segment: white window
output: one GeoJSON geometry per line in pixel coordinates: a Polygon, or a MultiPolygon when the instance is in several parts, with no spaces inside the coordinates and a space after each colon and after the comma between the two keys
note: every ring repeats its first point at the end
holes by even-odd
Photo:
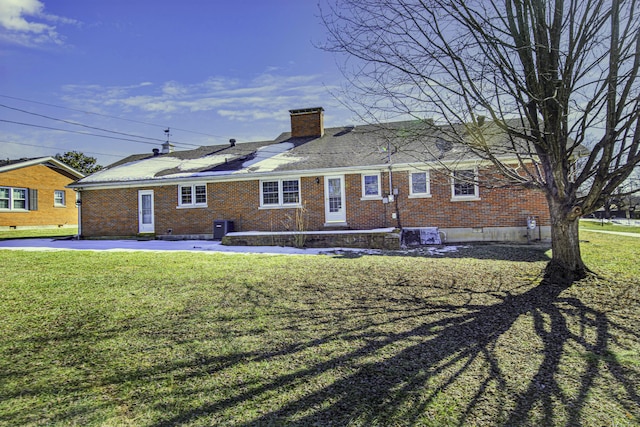
{"type": "Polygon", "coordinates": [[[469,169],[467,170],[457,170],[452,173],[452,199],[459,200],[475,200],[479,199],[479,190],[477,174],[477,170],[473,169],[469,169]]]}
{"type": "Polygon", "coordinates": [[[362,198],[381,198],[380,178],[380,174],[362,174],[362,198]]]}
{"type": "Polygon", "coordinates": [[[55,190],[54,193],[54,206],[59,207],[64,207],[66,204],[65,195],[65,191],[61,190],[55,190]]]}
{"type": "Polygon", "coordinates": [[[20,189],[14,188],[12,192],[12,199],[13,209],[27,209],[27,189],[20,189]]]}
{"type": "Polygon", "coordinates": [[[7,210],[28,210],[28,190],[24,188],[0,187],[0,209],[7,210]]]}
{"type": "Polygon", "coordinates": [[[296,206],[300,204],[300,183],[299,179],[282,179],[284,180],[260,181],[260,206],[265,207],[296,206]]]}
{"type": "Polygon", "coordinates": [[[415,197],[430,197],[430,177],[428,171],[423,171],[419,172],[414,172],[410,174],[410,196],[415,197]]]}
{"type": "Polygon", "coordinates": [[[0,187],[0,209],[10,209],[11,205],[11,199],[10,195],[11,193],[11,189],[6,187],[0,187]]]}
{"type": "Polygon", "coordinates": [[[207,197],[206,184],[194,184],[192,185],[183,185],[179,186],[179,207],[207,207],[207,197]]]}

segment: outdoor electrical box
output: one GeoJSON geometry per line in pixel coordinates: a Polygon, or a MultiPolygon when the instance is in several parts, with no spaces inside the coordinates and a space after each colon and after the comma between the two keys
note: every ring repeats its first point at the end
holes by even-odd
{"type": "Polygon", "coordinates": [[[214,224],[213,237],[214,240],[221,240],[228,233],[234,231],[234,225],[233,221],[227,220],[214,220],[214,224]]]}
{"type": "Polygon", "coordinates": [[[533,240],[541,241],[541,229],[539,225],[539,218],[536,216],[527,216],[527,240],[529,244],[533,240]],[[535,232],[536,228],[538,231],[538,235],[536,239],[535,232]]]}

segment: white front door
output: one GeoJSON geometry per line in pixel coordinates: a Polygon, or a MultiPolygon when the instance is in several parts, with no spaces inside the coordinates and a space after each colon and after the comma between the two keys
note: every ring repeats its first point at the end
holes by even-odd
{"type": "Polygon", "coordinates": [[[138,207],[139,229],[139,233],[153,233],[155,229],[154,226],[154,203],[153,190],[138,190],[138,207]]]}
{"type": "Polygon", "coordinates": [[[326,225],[342,223],[342,224],[346,223],[345,195],[344,176],[325,176],[325,219],[326,225]]]}

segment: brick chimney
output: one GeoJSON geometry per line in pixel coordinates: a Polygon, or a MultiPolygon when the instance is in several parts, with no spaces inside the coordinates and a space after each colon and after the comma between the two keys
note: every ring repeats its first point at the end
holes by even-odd
{"type": "Polygon", "coordinates": [[[298,109],[289,111],[291,116],[291,134],[292,138],[301,137],[320,137],[324,135],[324,109],[321,107],[316,107],[314,108],[298,109]]]}

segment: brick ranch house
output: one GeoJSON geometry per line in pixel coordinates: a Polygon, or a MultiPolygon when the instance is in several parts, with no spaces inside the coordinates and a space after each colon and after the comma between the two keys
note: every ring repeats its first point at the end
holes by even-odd
{"type": "MultiPolygon", "coordinates": [[[[519,187],[492,185],[500,180],[492,167],[465,147],[446,143],[435,125],[424,120],[389,123],[382,126],[365,125],[325,129],[323,108],[291,110],[291,130],[270,141],[208,146],[186,151],[173,151],[168,143],[148,154],[130,156],[71,185],[81,196],[81,238],[118,238],[150,235],[156,238],[182,238],[209,239],[217,237],[215,227],[224,227],[225,242],[251,244],[249,235],[271,234],[272,238],[282,232],[304,231],[313,236],[345,230],[344,234],[377,230],[437,229],[437,236],[449,242],[478,241],[526,241],[533,233],[535,238],[548,239],[550,234],[548,209],[543,192],[519,187]],[[536,219],[535,230],[528,229],[528,219],[536,219]],[[425,136],[423,127],[429,123],[432,132],[425,136]]],[[[505,137],[491,121],[482,127],[487,138],[497,144],[505,137]]]]}
{"type": "Polygon", "coordinates": [[[85,175],[52,157],[0,161],[0,229],[68,228],[78,226],[78,209],[76,205],[76,192],[66,187],[85,175]]]}

